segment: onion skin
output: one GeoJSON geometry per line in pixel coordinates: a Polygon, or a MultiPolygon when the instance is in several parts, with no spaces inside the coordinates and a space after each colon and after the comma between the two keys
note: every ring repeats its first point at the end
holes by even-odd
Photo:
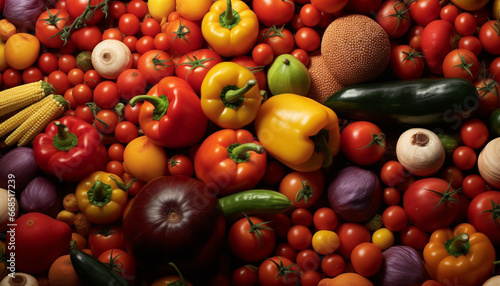
{"type": "Polygon", "coordinates": [[[28,32],[34,30],[35,24],[40,14],[45,11],[46,4],[46,0],[5,0],[3,12],[5,18],[11,22],[16,26],[19,31],[24,31],[28,32]]]}
{"type": "Polygon", "coordinates": [[[40,173],[40,170],[34,158],[33,149],[28,147],[18,147],[13,149],[0,158],[0,187],[5,189],[16,190],[16,195],[19,199],[20,192],[27,186],[30,181],[40,173]],[[15,181],[15,188],[8,182],[9,178],[9,173],[16,177],[12,179],[15,181]]]}
{"type": "Polygon", "coordinates": [[[44,177],[36,177],[31,181],[21,194],[20,201],[21,209],[25,212],[40,212],[52,217],[56,216],[59,210],[60,204],[56,185],[51,181],[44,177]]]}
{"type": "Polygon", "coordinates": [[[427,280],[429,279],[425,264],[419,253],[413,248],[409,246],[398,245],[394,245],[383,251],[383,262],[381,267],[374,280],[376,285],[391,286],[419,286],[427,280]]]}
{"type": "Polygon", "coordinates": [[[382,188],[377,175],[373,172],[357,166],[350,166],[343,169],[338,173],[336,178],[329,185],[327,194],[330,207],[344,220],[352,222],[362,222],[370,219],[381,205],[382,201],[382,188]]]}
{"type": "Polygon", "coordinates": [[[214,193],[209,193],[204,183],[193,178],[185,176],[161,176],[147,183],[135,197],[133,202],[123,222],[123,227],[127,250],[133,257],[137,264],[145,273],[148,280],[152,281],[168,274],[175,274],[174,269],[168,263],[173,262],[187,279],[192,281],[194,277],[202,277],[201,272],[208,269],[207,265],[215,265],[213,261],[225,236],[225,219],[218,205],[218,200],[214,193]],[[195,276],[187,278],[190,274],[195,276]]]}

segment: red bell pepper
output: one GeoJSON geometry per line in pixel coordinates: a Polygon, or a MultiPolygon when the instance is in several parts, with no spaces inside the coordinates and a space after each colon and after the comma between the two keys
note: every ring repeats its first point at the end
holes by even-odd
{"type": "Polygon", "coordinates": [[[139,114],[139,124],[145,135],[153,142],[164,147],[171,148],[184,148],[195,144],[201,140],[205,135],[208,125],[208,119],[202,110],[200,100],[198,96],[190,85],[183,79],[174,76],[170,76],[162,79],[157,85],[153,86],[148,94],[136,96],[131,99],[129,103],[133,106],[140,101],[144,101],[139,114]]]}
{"type": "Polygon", "coordinates": [[[234,130],[232,129],[223,129],[213,133],[203,141],[196,152],[194,159],[194,165],[196,177],[203,182],[213,191],[218,195],[223,196],[255,187],[263,176],[266,170],[267,153],[260,143],[254,139],[253,134],[247,130],[243,129],[234,130]]]}
{"type": "Polygon", "coordinates": [[[101,139],[99,133],[95,127],[81,119],[74,116],[65,116],[52,122],[46,127],[45,132],[36,136],[33,143],[34,157],[36,162],[41,169],[53,175],[62,181],[72,182],[81,180],[95,171],[104,169],[108,159],[106,147],[101,143],[101,139]]]}

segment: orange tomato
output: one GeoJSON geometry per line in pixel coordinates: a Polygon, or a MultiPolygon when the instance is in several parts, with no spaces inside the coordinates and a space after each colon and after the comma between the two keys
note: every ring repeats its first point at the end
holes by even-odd
{"type": "Polygon", "coordinates": [[[153,143],[145,136],[140,136],[129,142],[125,148],[123,156],[123,160],[124,170],[131,175],[141,181],[147,182],[157,177],[168,174],[168,161],[165,149],[153,143]]]}
{"type": "Polygon", "coordinates": [[[16,33],[7,40],[5,44],[5,58],[8,65],[13,68],[19,70],[23,70],[31,66],[37,59],[39,54],[40,48],[40,43],[36,36],[26,33],[16,33]]]}

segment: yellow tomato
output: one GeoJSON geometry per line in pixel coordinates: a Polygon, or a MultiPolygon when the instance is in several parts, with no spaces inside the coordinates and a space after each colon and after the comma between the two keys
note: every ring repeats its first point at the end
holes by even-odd
{"type": "Polygon", "coordinates": [[[144,182],[148,182],[154,178],[168,174],[168,161],[166,151],[161,147],[153,143],[145,136],[140,136],[129,142],[125,148],[123,156],[123,164],[126,171],[128,173],[139,180],[144,182]]]}
{"type": "Polygon", "coordinates": [[[500,0],[495,0],[493,3],[492,10],[492,14],[495,19],[500,20],[500,0]]]}
{"type": "Polygon", "coordinates": [[[176,9],[180,16],[186,19],[193,21],[201,20],[208,11],[213,3],[212,0],[176,0],[176,9]],[[194,6],[197,9],[193,9],[194,6]]]}
{"type": "Polygon", "coordinates": [[[0,41],[0,72],[2,72],[6,70],[9,66],[7,63],[5,56],[5,42],[1,40],[0,41]]]}
{"type": "Polygon", "coordinates": [[[394,243],[395,238],[393,232],[386,228],[380,228],[373,233],[372,238],[372,243],[378,246],[381,250],[385,250],[386,249],[393,245],[394,243]]]}
{"type": "Polygon", "coordinates": [[[450,1],[458,7],[467,11],[474,11],[478,10],[482,8],[487,4],[489,0],[452,0],[450,1]]]}
{"type": "Polygon", "coordinates": [[[5,44],[5,58],[8,65],[13,68],[19,70],[23,70],[31,66],[37,59],[39,54],[40,48],[40,43],[36,36],[26,33],[16,33],[7,40],[5,44]]]}
{"type": "MultiPolygon", "coordinates": [[[[167,18],[169,14],[175,10],[176,2],[175,0],[148,0],[147,5],[148,3],[148,8],[149,12],[153,18],[160,22],[165,21],[166,21],[167,18]]],[[[194,10],[197,8],[191,8],[194,10]]]]}
{"type": "Polygon", "coordinates": [[[334,252],[339,248],[340,244],[340,240],[338,235],[334,231],[326,230],[320,230],[315,232],[312,238],[312,247],[317,253],[321,255],[325,255],[330,254],[334,252]]]}

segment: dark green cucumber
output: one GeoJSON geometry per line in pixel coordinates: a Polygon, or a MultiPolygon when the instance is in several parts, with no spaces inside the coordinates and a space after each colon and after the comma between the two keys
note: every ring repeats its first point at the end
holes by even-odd
{"type": "Polygon", "coordinates": [[[478,93],[476,87],[467,80],[456,78],[426,78],[422,79],[361,84],[349,86],[339,91],[328,98],[324,104],[332,109],[341,119],[362,120],[391,124],[418,125],[449,124],[460,124],[464,118],[468,118],[478,105],[478,93]]]}
{"type": "Polygon", "coordinates": [[[253,190],[246,190],[222,197],[219,200],[219,204],[225,216],[228,217],[244,213],[248,215],[265,214],[274,214],[283,213],[290,209],[292,205],[291,201],[286,196],[279,192],[271,190],[259,189],[255,189],[253,190]]]}
{"type": "Polygon", "coordinates": [[[75,241],[72,241],[70,251],[70,258],[75,271],[85,284],[91,286],[131,286],[128,282],[116,272],[96,258],[83,251],[76,248],[75,241]]]}

